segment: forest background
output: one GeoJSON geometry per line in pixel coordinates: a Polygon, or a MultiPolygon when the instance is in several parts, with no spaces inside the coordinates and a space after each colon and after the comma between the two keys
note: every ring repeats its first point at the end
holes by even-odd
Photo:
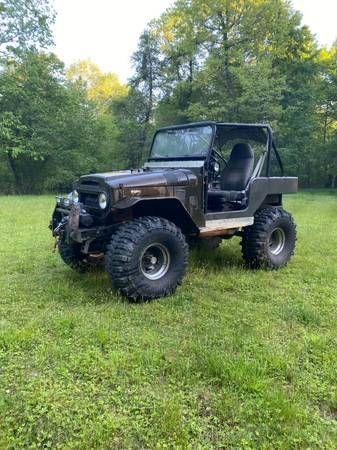
{"type": "Polygon", "coordinates": [[[302,24],[302,15],[285,0],[178,0],[159,17],[150,22],[142,34],[132,57],[133,75],[126,84],[122,84],[115,73],[104,73],[90,60],[81,60],[68,67],[54,54],[52,29],[56,13],[48,0],[2,0],[0,4],[0,193],[34,194],[70,190],[72,182],[81,174],[123,168],[139,167],[146,158],[154,129],[161,126],[203,120],[250,122],[268,122],[274,128],[277,144],[285,164],[287,174],[299,176],[301,187],[337,187],[337,42],[329,48],[321,47],[308,27],[302,24]]]}

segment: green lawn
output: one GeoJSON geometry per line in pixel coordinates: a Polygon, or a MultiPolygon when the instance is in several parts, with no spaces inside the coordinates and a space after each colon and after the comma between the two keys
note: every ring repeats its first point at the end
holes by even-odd
{"type": "Polygon", "coordinates": [[[0,448],[157,448],[337,448],[337,195],[321,192],[307,192],[286,199],[286,208],[294,214],[298,227],[298,245],[295,257],[286,269],[277,272],[251,271],[243,269],[238,238],[225,243],[208,257],[195,251],[191,254],[189,270],[184,283],[173,296],[150,303],[132,305],[113,291],[103,270],[82,275],[72,272],[53,252],[53,241],[47,228],[53,205],[53,197],[0,197],[0,263],[0,448]]]}

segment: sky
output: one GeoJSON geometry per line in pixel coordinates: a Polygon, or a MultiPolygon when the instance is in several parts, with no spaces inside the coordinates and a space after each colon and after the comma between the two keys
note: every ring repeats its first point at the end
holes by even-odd
{"type": "MultiPolygon", "coordinates": [[[[172,4],[174,0],[59,0],[54,0],[57,18],[54,30],[56,47],[54,52],[68,65],[81,59],[89,59],[100,67],[104,71],[110,71],[116,73],[122,82],[126,82],[132,73],[130,58],[137,46],[138,39],[140,34],[150,20],[157,17],[168,7],[172,4]]],[[[293,0],[294,7],[303,13],[303,22],[308,25],[316,36],[320,44],[330,46],[337,37],[336,19],[337,15],[337,0],[293,0]]]]}

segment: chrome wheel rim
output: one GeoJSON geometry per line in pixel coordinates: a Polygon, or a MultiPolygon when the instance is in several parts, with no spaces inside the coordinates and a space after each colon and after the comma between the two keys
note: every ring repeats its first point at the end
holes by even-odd
{"type": "Polygon", "coordinates": [[[162,244],[158,243],[154,243],[145,248],[142,254],[140,264],[141,271],[145,277],[151,280],[157,280],[163,277],[167,272],[169,268],[170,264],[170,255],[168,250],[166,246],[162,244]]]}
{"type": "Polygon", "coordinates": [[[274,255],[278,255],[283,251],[285,244],[285,233],[283,229],[281,228],[275,228],[272,232],[269,241],[269,249],[270,253],[274,255]]]}

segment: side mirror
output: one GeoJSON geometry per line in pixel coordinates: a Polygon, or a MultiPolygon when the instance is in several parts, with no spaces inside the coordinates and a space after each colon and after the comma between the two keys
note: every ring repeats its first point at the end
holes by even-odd
{"type": "Polygon", "coordinates": [[[220,170],[220,166],[218,162],[215,162],[214,165],[214,172],[217,174],[219,174],[220,170]]]}

